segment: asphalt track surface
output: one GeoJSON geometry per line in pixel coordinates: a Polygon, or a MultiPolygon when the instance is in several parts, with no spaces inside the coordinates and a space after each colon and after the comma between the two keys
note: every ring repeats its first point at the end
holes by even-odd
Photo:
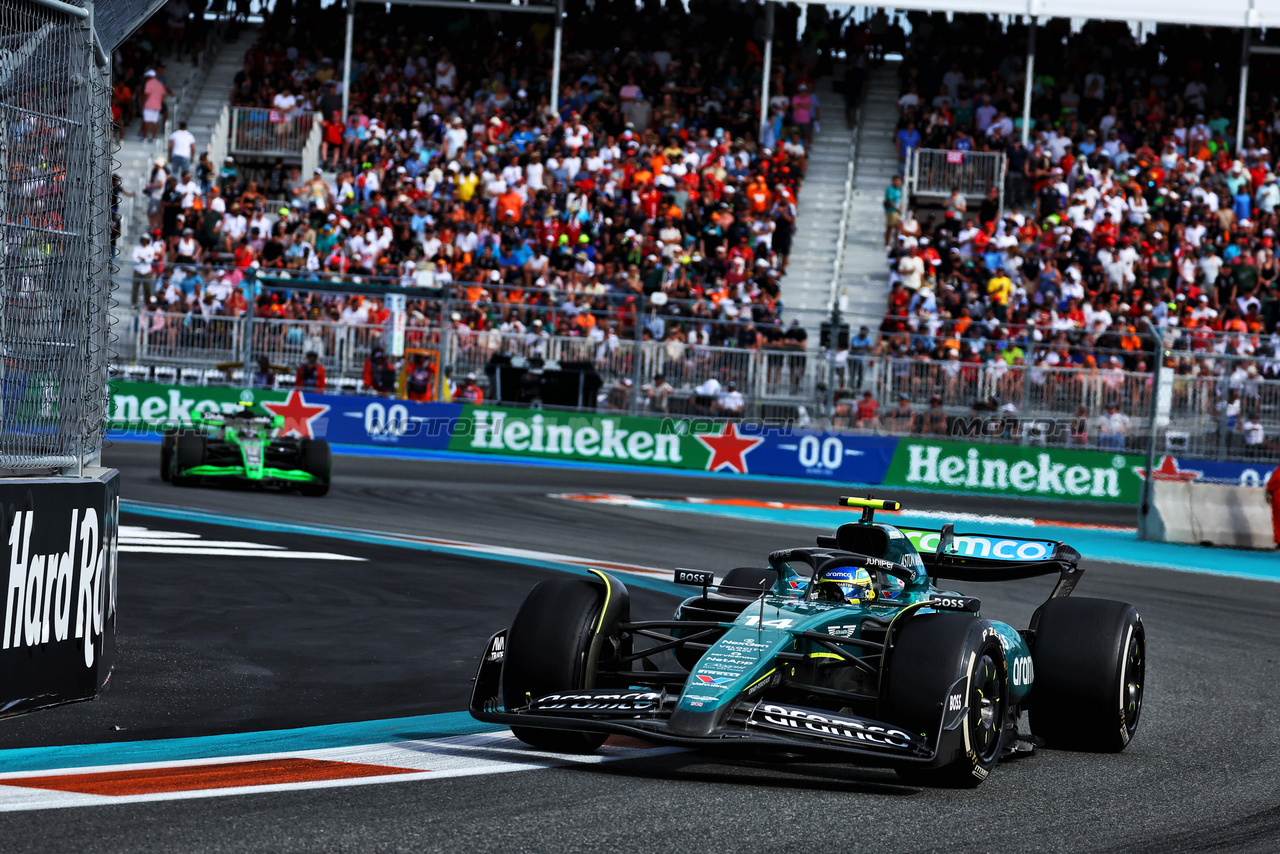
{"type": "MultiPolygon", "coordinates": [[[[378,785],[0,814],[0,851],[651,851],[716,849],[730,851],[1272,851],[1280,847],[1279,585],[1091,561],[1075,595],[1123,599],[1138,605],[1148,631],[1148,682],[1140,732],[1129,749],[1115,757],[1051,752],[1004,764],[975,792],[924,790],[901,785],[893,773],[838,764],[729,762],[684,752],[597,765],[378,785]]],[[[234,537],[365,557],[365,563],[263,561],[133,554],[121,557],[119,651],[111,685],[100,700],[0,723],[0,748],[119,741],[240,732],[461,710],[484,637],[509,621],[528,587],[553,571],[525,565],[280,534],[237,533],[234,537]]],[[[813,542],[797,527],[548,499],[548,494],[569,492],[743,498],[828,504],[837,492],[830,486],[570,469],[337,457],[334,491],[325,499],[223,490],[178,490],[158,480],[155,446],[116,445],[105,460],[123,472],[123,497],[240,514],[529,548],[665,568],[689,566],[720,570],[758,562],[772,549],[813,542]]],[[[1079,522],[1131,524],[1128,511],[1042,502],[974,500],[911,494],[911,507],[986,512],[1079,522]]],[[[984,615],[1024,625],[1050,581],[983,586],[984,615]]],[[[126,516],[123,522],[229,539],[228,528],[126,516]]],[[[637,617],[668,614],[676,596],[632,588],[637,617]]]]}

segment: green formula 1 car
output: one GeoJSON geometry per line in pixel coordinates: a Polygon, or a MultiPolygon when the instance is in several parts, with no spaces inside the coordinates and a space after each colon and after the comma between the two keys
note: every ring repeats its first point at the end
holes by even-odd
{"type": "Polygon", "coordinates": [[[235,413],[203,413],[192,429],[168,429],[162,437],[160,469],[162,479],[179,486],[191,486],[207,480],[224,480],[238,483],[298,489],[303,495],[322,496],[328,492],[331,479],[330,445],[325,440],[272,437],[284,424],[283,418],[255,405],[246,405],[235,413]]]}
{"type": "Polygon", "coordinates": [[[531,590],[510,627],[492,636],[477,673],[470,710],[478,720],[508,725],[518,738],[539,749],[576,752],[594,750],[613,732],[671,745],[814,755],[894,768],[907,783],[976,787],[1002,758],[1032,752],[1036,746],[1103,752],[1122,751],[1134,736],[1142,707],[1145,664],[1144,625],[1133,606],[1112,600],[1067,598],[1081,576],[1078,552],[1061,542],[939,530],[898,527],[874,521],[875,509],[898,510],[895,501],[841,498],[842,505],[864,508],[862,519],[818,539],[818,546],[775,551],[764,568],[734,568],[716,584],[711,573],[677,569],[674,580],[704,589],[678,606],[671,621],[631,621],[626,586],[605,572],[543,581],[531,590]],[[1054,575],[1058,583],[1025,630],[982,617],[980,599],[938,588],[941,581],[990,582],[1054,575]],[[1020,733],[1018,723],[1025,710],[1030,733],[1020,733]]]}

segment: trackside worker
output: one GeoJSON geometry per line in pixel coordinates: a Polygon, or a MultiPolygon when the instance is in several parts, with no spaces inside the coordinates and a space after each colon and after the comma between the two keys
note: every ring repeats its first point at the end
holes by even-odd
{"type": "Polygon", "coordinates": [[[326,389],[326,380],[325,369],[318,361],[318,352],[310,351],[305,354],[306,361],[298,367],[295,380],[296,388],[314,390],[322,392],[326,389]]]}
{"type": "Polygon", "coordinates": [[[1266,485],[1266,498],[1271,507],[1273,530],[1273,538],[1276,544],[1276,548],[1280,551],[1280,464],[1273,471],[1266,485]]]}

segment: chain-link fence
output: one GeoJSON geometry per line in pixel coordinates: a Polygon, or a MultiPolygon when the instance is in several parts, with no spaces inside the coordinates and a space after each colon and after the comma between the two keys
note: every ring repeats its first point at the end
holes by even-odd
{"type": "Polygon", "coordinates": [[[48,6],[26,0],[0,0],[0,269],[0,470],[24,472],[80,466],[99,451],[106,412],[109,270],[110,87],[102,53],[96,48],[87,13],[62,4],[48,6]]]}

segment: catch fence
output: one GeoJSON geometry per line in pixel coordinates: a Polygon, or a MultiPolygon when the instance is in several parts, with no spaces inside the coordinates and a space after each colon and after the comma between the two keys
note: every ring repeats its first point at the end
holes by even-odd
{"type": "MultiPolygon", "coordinates": [[[[537,404],[537,395],[520,397],[506,368],[531,374],[560,369],[595,373],[599,387],[584,385],[579,407],[646,410],[646,396],[636,392],[660,374],[674,389],[667,403],[672,414],[730,415],[717,405],[731,382],[746,401],[740,414],[850,430],[890,431],[891,422],[858,420],[857,403],[868,390],[884,415],[904,394],[917,414],[916,429],[923,429],[932,398],[939,398],[949,434],[966,440],[1103,447],[1145,453],[1155,423],[1155,451],[1211,459],[1258,459],[1280,455],[1280,360],[1224,350],[1241,346],[1224,335],[1208,343],[1209,352],[1186,352],[1177,341],[1165,340],[1159,389],[1155,373],[1128,369],[1101,356],[1089,367],[1039,364],[1046,351],[1034,344],[1024,358],[977,362],[871,355],[789,346],[719,346],[706,343],[705,328],[716,323],[723,327],[713,340],[730,337],[747,322],[663,315],[659,324],[642,301],[627,323],[619,323],[615,309],[575,309],[579,314],[600,315],[593,332],[567,336],[563,305],[478,304],[463,297],[474,285],[456,283],[442,291],[363,283],[352,287],[381,287],[409,294],[403,340],[406,351],[431,351],[454,380],[474,372],[489,398],[537,404]],[[1005,426],[975,432],[975,419],[995,420],[1005,426]],[[1106,415],[1112,435],[1104,439],[1098,421],[1106,415]],[[467,324],[474,316],[485,319],[476,329],[467,324]]],[[[316,294],[294,294],[311,316],[236,318],[152,309],[124,318],[120,370],[129,375],[228,385],[243,384],[242,359],[266,357],[287,384],[307,352],[315,351],[326,369],[329,391],[363,393],[363,366],[374,346],[389,341],[387,325],[317,316],[316,294]]],[[[1157,361],[1153,350],[1130,353],[1129,366],[1157,361]]]]}
{"type": "Polygon", "coordinates": [[[97,49],[88,14],[66,5],[51,6],[22,0],[0,0],[0,243],[0,472],[64,471],[94,460],[100,447],[107,397],[111,126],[109,70],[104,53],[97,49]]]}

